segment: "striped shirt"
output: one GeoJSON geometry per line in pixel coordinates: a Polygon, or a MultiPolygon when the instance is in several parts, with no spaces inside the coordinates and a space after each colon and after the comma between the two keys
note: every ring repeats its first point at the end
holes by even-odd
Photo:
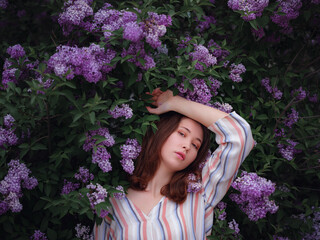
{"type": "Polygon", "coordinates": [[[211,230],[213,225],[213,218],[214,208],[222,199],[236,176],[239,167],[254,146],[254,142],[249,124],[241,117],[237,113],[233,112],[232,113],[216,122],[208,128],[216,134],[215,139],[219,146],[208,159],[202,171],[202,189],[196,193],[188,193],[187,198],[184,203],[178,204],[170,200],[164,196],[154,208],[147,215],[143,212],[131,201],[126,197],[122,199],[109,198],[112,205],[110,212],[113,218],[107,217],[103,219],[101,225],[95,225],[93,232],[96,240],[115,239],[132,239],[136,240],[141,239],[146,240],[171,239],[175,240],[179,239],[183,240],[204,239],[211,234],[211,230]]]}

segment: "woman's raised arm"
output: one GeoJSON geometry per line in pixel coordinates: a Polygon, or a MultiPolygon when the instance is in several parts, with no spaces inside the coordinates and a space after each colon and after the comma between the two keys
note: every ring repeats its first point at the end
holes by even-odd
{"type": "Polygon", "coordinates": [[[147,109],[150,113],[157,114],[161,114],[170,111],[174,111],[184,115],[198,122],[207,127],[211,125],[221,118],[227,116],[228,114],[212,107],[203,104],[188,100],[182,97],[178,96],[173,96],[172,90],[168,90],[163,92],[158,88],[151,93],[152,96],[153,104],[156,108],[147,107],[147,109]]]}

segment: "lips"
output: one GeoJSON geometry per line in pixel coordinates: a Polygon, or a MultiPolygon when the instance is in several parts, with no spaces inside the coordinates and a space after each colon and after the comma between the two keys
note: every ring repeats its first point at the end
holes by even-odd
{"type": "Polygon", "coordinates": [[[181,152],[175,152],[180,159],[183,160],[185,159],[185,154],[181,152]]]}

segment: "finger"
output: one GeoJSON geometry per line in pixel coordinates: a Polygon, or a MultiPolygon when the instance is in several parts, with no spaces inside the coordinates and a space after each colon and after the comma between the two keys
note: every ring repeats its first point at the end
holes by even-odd
{"type": "Polygon", "coordinates": [[[158,114],[158,109],[156,108],[152,108],[148,106],[146,107],[149,113],[154,114],[158,114]]]}

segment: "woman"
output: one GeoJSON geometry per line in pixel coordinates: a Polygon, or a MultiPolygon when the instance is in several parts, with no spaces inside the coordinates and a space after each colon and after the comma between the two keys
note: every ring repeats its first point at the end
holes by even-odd
{"type": "Polygon", "coordinates": [[[150,113],[161,115],[156,133],[149,131],[145,137],[140,155],[138,159],[136,168],[130,180],[130,187],[125,198],[121,199],[110,198],[112,206],[110,210],[112,218],[106,216],[101,225],[95,226],[94,231],[95,239],[203,239],[210,234],[213,222],[213,210],[226,193],[238,171],[239,166],[251,150],[254,144],[249,124],[235,112],[228,114],[208,106],[187,100],[179,96],[174,96],[170,90],[163,92],[156,88],[151,95],[155,108],[147,107],[150,113]],[[219,145],[212,155],[208,157],[209,137],[206,127],[216,134],[216,141],[219,145]],[[202,186],[199,191],[195,192],[188,191],[189,182],[201,180],[202,186]],[[208,156],[204,167],[199,166],[208,156]]]}

